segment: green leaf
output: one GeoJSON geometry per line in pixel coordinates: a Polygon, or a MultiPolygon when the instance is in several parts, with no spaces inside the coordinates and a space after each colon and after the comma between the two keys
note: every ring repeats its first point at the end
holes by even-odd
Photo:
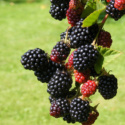
{"type": "Polygon", "coordinates": [[[103,9],[97,10],[92,13],[84,20],[83,19],[83,23],[82,27],[88,27],[92,25],[97,21],[99,16],[105,9],[104,7],[103,9]]]}
{"type": "Polygon", "coordinates": [[[81,17],[84,18],[85,18],[89,15],[96,10],[96,2],[88,1],[86,4],[85,8],[82,13],[81,17]]]}
{"type": "Polygon", "coordinates": [[[100,0],[96,0],[96,9],[99,10],[105,8],[105,6],[100,0]]]}
{"type": "Polygon", "coordinates": [[[99,56],[98,60],[97,60],[95,65],[95,69],[97,73],[100,73],[101,69],[109,63],[115,59],[123,53],[120,52],[115,50],[109,49],[111,48],[106,48],[105,46],[105,48],[101,46],[98,46],[97,49],[100,55],[99,56]]]}

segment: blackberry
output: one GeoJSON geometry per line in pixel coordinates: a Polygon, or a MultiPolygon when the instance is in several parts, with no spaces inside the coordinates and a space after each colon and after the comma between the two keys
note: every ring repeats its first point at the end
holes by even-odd
{"type": "Polygon", "coordinates": [[[69,9],[71,8],[68,9],[66,14],[67,18],[69,24],[71,24],[71,26],[75,26],[78,21],[80,20],[82,12],[84,8],[83,5],[82,7],[75,9],[69,9]]]}
{"type": "Polygon", "coordinates": [[[68,5],[69,1],[70,0],[67,0],[67,2],[63,1],[61,1],[57,2],[57,0],[54,2],[52,2],[49,13],[50,13],[52,17],[58,20],[62,20],[62,19],[66,18],[66,12],[69,6],[69,3],[68,5]],[[56,3],[55,4],[55,2],[56,2],[56,3]]]}
{"type": "Polygon", "coordinates": [[[57,69],[57,68],[62,69],[64,69],[64,66],[61,64],[56,63],[50,60],[49,61],[49,62],[47,66],[42,70],[36,71],[34,73],[38,80],[42,82],[43,84],[44,82],[48,83],[51,78],[57,69]]]}
{"type": "Polygon", "coordinates": [[[90,109],[89,102],[87,101],[85,101],[79,98],[75,98],[71,101],[70,108],[70,112],[71,118],[72,118],[81,123],[87,121],[89,116],[90,109]]]}
{"type": "Polygon", "coordinates": [[[69,114],[63,117],[64,122],[65,121],[67,121],[67,123],[75,123],[75,120],[71,118],[71,115],[69,114]]]}
{"type": "Polygon", "coordinates": [[[106,31],[102,30],[101,30],[98,36],[97,43],[99,45],[105,47],[110,48],[110,47],[112,43],[112,41],[110,33],[106,31]]]}
{"type": "Polygon", "coordinates": [[[48,64],[47,53],[44,53],[46,52],[38,48],[32,50],[28,50],[21,58],[21,62],[25,69],[34,70],[43,70],[45,66],[46,67],[48,64]]]}
{"type": "Polygon", "coordinates": [[[52,102],[50,110],[50,115],[56,117],[56,118],[67,115],[68,113],[69,115],[70,105],[70,104],[68,100],[64,98],[60,98],[52,102]]]}
{"type": "Polygon", "coordinates": [[[94,124],[97,119],[99,115],[99,113],[96,109],[95,111],[92,111],[89,115],[89,117],[87,121],[81,124],[84,125],[90,125],[94,124]]]}
{"type": "Polygon", "coordinates": [[[92,43],[97,34],[99,30],[99,28],[97,24],[91,25],[93,26],[83,28],[82,25],[83,19],[81,19],[77,24],[77,26],[75,26],[73,31],[71,32],[70,39],[70,47],[73,48],[77,48],[81,46],[81,45],[90,44],[92,43]]]}
{"type": "Polygon", "coordinates": [[[118,85],[117,84],[117,78],[113,75],[108,75],[110,76],[102,75],[104,76],[100,76],[99,79],[98,89],[100,93],[103,97],[105,99],[110,99],[114,97],[115,95],[116,97],[118,85]]]}
{"type": "Polygon", "coordinates": [[[94,66],[95,63],[97,59],[99,54],[97,50],[93,48],[95,47],[92,45],[85,44],[87,45],[83,45],[76,50],[78,51],[74,51],[73,61],[74,69],[78,70],[79,72],[83,72],[88,68],[94,66]]]}
{"type": "Polygon", "coordinates": [[[60,97],[66,97],[66,96],[69,92],[70,87],[71,89],[72,83],[72,79],[69,73],[65,71],[61,71],[57,69],[57,70],[53,76],[53,78],[52,76],[49,82],[47,92],[52,96],[57,98],[60,97]]]}
{"type": "Polygon", "coordinates": [[[58,43],[56,44],[51,52],[51,53],[50,57],[52,61],[57,62],[61,62],[65,60],[66,60],[66,59],[70,52],[70,49],[67,45],[67,44],[62,41],[58,41],[60,42],[56,42],[58,43]]]}
{"type": "Polygon", "coordinates": [[[113,18],[115,19],[113,20],[117,20],[116,21],[122,17],[125,13],[125,10],[121,10],[121,11],[114,7],[115,1],[116,0],[111,0],[107,6],[106,9],[106,13],[108,14],[113,18]]]}

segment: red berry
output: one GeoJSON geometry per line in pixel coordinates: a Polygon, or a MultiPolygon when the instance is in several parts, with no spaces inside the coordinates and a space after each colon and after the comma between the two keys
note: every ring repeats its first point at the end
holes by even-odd
{"type": "Polygon", "coordinates": [[[112,0],[107,0],[105,1],[110,2],[112,0]]]}
{"type": "Polygon", "coordinates": [[[81,7],[81,2],[78,0],[70,0],[69,5],[70,10],[71,9],[75,9],[79,7],[80,5],[81,7]]]}
{"type": "MultiPolygon", "coordinates": [[[[69,69],[72,69],[73,67],[73,62],[74,50],[69,57],[68,60],[69,61],[65,64],[68,66],[65,66],[69,69]]],[[[76,50],[75,49],[75,51],[76,51],[76,50]]]]}
{"type": "Polygon", "coordinates": [[[77,22],[81,19],[81,15],[84,8],[84,5],[78,0],[71,0],[69,4],[69,9],[68,9],[66,14],[68,21],[69,24],[71,24],[71,26],[75,26],[77,22]]]}
{"type": "Polygon", "coordinates": [[[102,46],[105,47],[110,48],[110,47],[112,43],[112,41],[110,33],[106,31],[102,30],[101,30],[98,37],[97,44],[102,46]]]}
{"type": "Polygon", "coordinates": [[[96,81],[89,80],[81,86],[81,92],[84,97],[89,97],[89,96],[94,94],[96,92],[97,86],[95,82],[96,81]]]}
{"type": "Polygon", "coordinates": [[[90,74],[91,73],[87,71],[84,73],[79,72],[76,70],[74,70],[75,81],[81,84],[81,83],[85,83],[89,78],[90,74]]]}
{"type": "Polygon", "coordinates": [[[115,0],[115,2],[114,7],[118,9],[119,10],[124,10],[125,8],[125,0],[115,0]]]}
{"type": "Polygon", "coordinates": [[[94,124],[94,123],[98,117],[99,115],[100,114],[96,111],[92,112],[89,114],[89,116],[87,122],[82,123],[82,125],[90,125],[94,124]]]}

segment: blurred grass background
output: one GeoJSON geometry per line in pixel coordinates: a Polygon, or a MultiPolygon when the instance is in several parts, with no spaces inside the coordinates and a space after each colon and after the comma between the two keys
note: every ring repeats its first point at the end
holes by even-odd
{"type": "MultiPolygon", "coordinates": [[[[59,21],[54,20],[49,13],[50,3],[46,0],[39,3],[34,3],[30,4],[26,3],[17,4],[13,3],[6,3],[2,1],[0,3],[0,82],[0,125],[59,125],[69,125],[61,119],[56,119],[49,116],[49,112],[50,104],[48,99],[49,95],[46,91],[47,87],[46,84],[43,84],[38,81],[37,80],[32,71],[25,70],[20,63],[21,55],[25,53],[27,50],[32,49],[38,47],[43,49],[50,54],[52,47],[60,40],[60,35],[68,26],[67,20],[59,21]]],[[[125,113],[125,83],[124,85],[125,77],[125,54],[124,56],[125,48],[125,17],[124,17],[116,22],[114,20],[108,19],[104,27],[108,31],[111,33],[113,41],[112,49],[115,49],[123,52],[122,56],[115,60],[110,64],[107,67],[108,70],[112,70],[112,73],[118,77],[119,87],[117,96],[113,99],[106,101],[97,93],[90,98],[93,100],[93,105],[100,103],[98,108],[100,115],[98,119],[95,123],[95,125],[125,125],[125,121],[124,117],[125,113]]],[[[75,123],[77,125],[80,123],[75,123]]]]}

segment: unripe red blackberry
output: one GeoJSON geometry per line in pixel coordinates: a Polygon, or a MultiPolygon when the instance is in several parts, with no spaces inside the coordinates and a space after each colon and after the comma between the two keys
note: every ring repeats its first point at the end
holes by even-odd
{"type": "Polygon", "coordinates": [[[69,73],[65,71],[63,71],[57,70],[53,76],[53,78],[52,76],[49,82],[47,92],[52,96],[57,98],[60,97],[65,97],[69,92],[70,87],[71,89],[72,83],[72,79],[69,73]]]}
{"type": "Polygon", "coordinates": [[[61,41],[57,42],[57,43],[53,48],[51,52],[50,59],[51,57],[51,60],[58,63],[58,62],[62,62],[62,61],[66,60],[66,59],[68,56],[70,52],[70,49],[68,45],[62,41],[61,41]]]}
{"type": "Polygon", "coordinates": [[[85,101],[79,98],[75,98],[71,101],[70,108],[70,112],[71,118],[81,123],[85,122],[85,120],[86,122],[89,116],[90,109],[89,102],[87,101],[85,101]]]}
{"type": "Polygon", "coordinates": [[[52,2],[50,9],[49,13],[50,13],[52,17],[58,20],[62,20],[62,19],[66,18],[66,12],[69,6],[69,0],[57,0],[59,1],[55,0],[51,0],[51,4],[52,2]]]}
{"type": "Polygon", "coordinates": [[[50,60],[49,59],[48,65],[42,70],[35,71],[34,73],[38,80],[42,82],[43,84],[45,81],[47,84],[57,69],[60,69],[61,70],[65,68],[62,64],[56,63],[50,60]]]}
{"type": "Polygon", "coordinates": [[[74,70],[75,81],[81,84],[82,83],[84,83],[89,79],[90,73],[89,71],[85,71],[84,73],[79,72],[76,70],[74,70]]]}
{"type": "Polygon", "coordinates": [[[89,80],[81,86],[81,93],[84,97],[88,97],[94,94],[95,94],[97,87],[96,83],[94,82],[96,81],[89,80]]]}
{"type": "Polygon", "coordinates": [[[116,0],[111,0],[107,6],[106,9],[106,13],[108,14],[113,18],[115,19],[113,20],[117,20],[116,21],[122,17],[125,13],[125,10],[121,10],[121,11],[114,7],[115,1],[116,0]]]}
{"type": "Polygon", "coordinates": [[[66,121],[67,123],[71,123],[74,124],[75,122],[75,120],[71,118],[71,115],[69,114],[65,116],[64,115],[63,120],[66,121]]]}
{"type": "Polygon", "coordinates": [[[112,0],[107,0],[105,1],[109,3],[111,1],[112,0]]]}
{"type": "Polygon", "coordinates": [[[108,75],[110,76],[104,75],[102,76],[100,76],[98,80],[99,81],[98,86],[99,93],[103,96],[104,99],[110,99],[114,97],[115,95],[116,97],[118,87],[117,82],[117,78],[113,75],[108,75]]]}
{"type": "Polygon", "coordinates": [[[99,53],[96,49],[95,50],[93,45],[89,45],[85,44],[87,45],[83,45],[77,49],[78,50],[74,52],[73,61],[74,69],[78,70],[79,72],[83,72],[89,68],[93,66],[94,66],[95,63],[98,57],[99,53]]]}
{"type": "Polygon", "coordinates": [[[70,47],[73,48],[77,48],[81,46],[81,45],[90,44],[92,43],[98,32],[99,28],[97,24],[91,25],[93,26],[83,28],[82,25],[83,19],[81,19],[73,29],[70,36],[70,47]]]}
{"type": "Polygon", "coordinates": [[[56,99],[56,100],[52,102],[50,110],[50,115],[57,118],[60,117],[64,116],[68,114],[69,114],[70,106],[70,104],[68,100],[64,98],[58,98],[60,99],[56,99]]]}
{"type": "Polygon", "coordinates": [[[89,115],[88,120],[85,122],[81,124],[83,125],[90,125],[94,124],[97,119],[99,115],[98,111],[92,111],[89,115]]]}
{"type": "Polygon", "coordinates": [[[21,62],[25,69],[34,70],[43,70],[45,66],[46,67],[48,64],[47,53],[45,53],[45,51],[38,48],[32,50],[28,50],[23,56],[22,54],[21,61],[21,62]]]}
{"type": "Polygon", "coordinates": [[[75,26],[78,21],[80,20],[82,12],[84,8],[84,6],[81,2],[80,0],[70,0],[69,5],[69,9],[68,9],[66,14],[67,18],[69,24],[71,24],[71,26],[75,26]]]}
{"type": "Polygon", "coordinates": [[[66,14],[67,18],[69,24],[71,24],[71,26],[75,26],[78,21],[80,20],[82,12],[84,8],[85,7],[80,7],[82,8],[74,9],[69,9],[71,8],[68,9],[66,14]]]}
{"type": "Polygon", "coordinates": [[[115,2],[114,7],[118,9],[119,10],[125,10],[125,0],[115,0],[115,2]]]}
{"type": "Polygon", "coordinates": [[[112,43],[112,41],[110,33],[106,31],[102,30],[101,30],[98,36],[97,43],[99,45],[105,47],[110,48],[110,47],[112,43]]]}

